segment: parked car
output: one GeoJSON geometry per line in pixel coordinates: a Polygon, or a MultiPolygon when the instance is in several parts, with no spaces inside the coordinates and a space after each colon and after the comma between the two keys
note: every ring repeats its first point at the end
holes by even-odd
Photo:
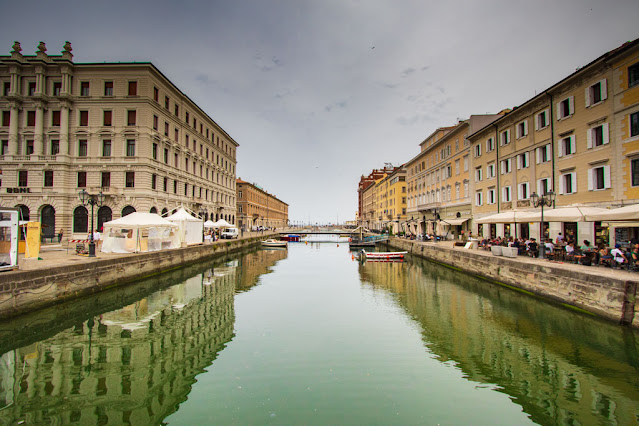
{"type": "Polygon", "coordinates": [[[221,239],[229,239],[238,238],[239,233],[238,228],[228,228],[221,233],[221,239]]]}

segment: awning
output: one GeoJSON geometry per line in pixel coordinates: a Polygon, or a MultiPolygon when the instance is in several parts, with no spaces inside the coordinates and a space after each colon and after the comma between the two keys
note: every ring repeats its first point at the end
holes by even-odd
{"type": "Polygon", "coordinates": [[[639,227],[639,221],[635,222],[629,221],[610,221],[608,222],[602,222],[602,226],[621,228],[628,227],[639,227]]]}
{"type": "Polygon", "coordinates": [[[469,220],[471,218],[462,218],[458,219],[454,219],[442,220],[441,221],[444,226],[447,225],[452,225],[456,226],[461,225],[465,222],[469,220]]]}

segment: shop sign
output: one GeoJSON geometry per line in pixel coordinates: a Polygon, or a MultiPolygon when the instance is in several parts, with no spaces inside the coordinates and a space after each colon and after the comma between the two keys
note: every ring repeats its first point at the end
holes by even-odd
{"type": "Polygon", "coordinates": [[[19,188],[7,188],[7,193],[19,194],[20,193],[31,193],[31,192],[30,188],[21,187],[19,188]]]}

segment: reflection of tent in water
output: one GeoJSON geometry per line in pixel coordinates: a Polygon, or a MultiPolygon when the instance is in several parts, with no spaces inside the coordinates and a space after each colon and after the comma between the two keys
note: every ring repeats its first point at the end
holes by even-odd
{"type": "Polygon", "coordinates": [[[112,221],[103,223],[104,232],[103,237],[102,252],[129,253],[137,252],[158,251],[163,249],[176,248],[180,246],[180,239],[177,231],[178,225],[169,221],[154,213],[135,212],[128,215],[112,221]]]}
{"type": "Polygon", "coordinates": [[[179,226],[178,233],[181,244],[202,244],[203,227],[203,223],[202,219],[194,217],[183,208],[181,208],[171,216],[166,217],[167,220],[176,224],[179,226]]]}

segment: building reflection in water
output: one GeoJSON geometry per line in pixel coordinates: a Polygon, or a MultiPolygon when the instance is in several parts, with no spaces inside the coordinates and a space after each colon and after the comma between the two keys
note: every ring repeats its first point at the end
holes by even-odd
{"type": "Polygon", "coordinates": [[[233,337],[234,319],[234,295],[237,287],[247,290],[257,282],[258,276],[287,254],[269,254],[259,251],[207,269],[179,283],[154,292],[119,309],[92,316],[46,338],[8,351],[0,357],[0,424],[12,424],[22,421],[28,424],[44,423],[121,424],[159,424],[168,415],[176,411],[180,403],[186,400],[197,375],[210,365],[233,337]],[[254,266],[240,272],[239,264],[249,264],[254,266]]]}
{"type": "Polygon", "coordinates": [[[425,346],[442,362],[453,363],[470,380],[508,394],[535,422],[543,424],[635,424],[639,419],[639,391],[637,378],[639,359],[634,331],[539,301],[533,298],[516,292],[419,259],[404,263],[364,263],[359,269],[362,282],[376,291],[388,292],[420,326],[425,346]]]}

